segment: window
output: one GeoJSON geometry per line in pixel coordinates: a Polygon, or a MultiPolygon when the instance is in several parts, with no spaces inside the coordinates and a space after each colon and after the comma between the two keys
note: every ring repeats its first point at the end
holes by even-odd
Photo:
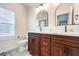
{"type": "Polygon", "coordinates": [[[15,35],[15,12],[11,11],[1,8],[0,9],[0,36],[4,36],[15,35]]]}

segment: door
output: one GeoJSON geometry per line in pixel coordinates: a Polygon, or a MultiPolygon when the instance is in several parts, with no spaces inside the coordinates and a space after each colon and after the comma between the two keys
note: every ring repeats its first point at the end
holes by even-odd
{"type": "Polygon", "coordinates": [[[28,38],[28,51],[31,52],[31,44],[32,40],[29,36],[28,38]]]}
{"type": "Polygon", "coordinates": [[[36,56],[39,56],[40,54],[40,37],[34,37],[33,39],[34,41],[33,46],[34,44],[33,48],[34,50],[33,49],[34,53],[32,53],[36,56]]]}
{"type": "Polygon", "coordinates": [[[52,42],[51,45],[51,56],[63,56],[64,54],[64,45],[57,43],[52,42]]]}
{"type": "Polygon", "coordinates": [[[34,51],[35,49],[34,48],[35,44],[34,43],[34,39],[30,37],[28,41],[28,51],[33,55],[34,55],[34,51]]]}
{"type": "Polygon", "coordinates": [[[32,54],[30,55],[39,56],[40,54],[40,35],[36,34],[31,34],[29,35],[28,44],[28,51],[32,54]]]}
{"type": "Polygon", "coordinates": [[[50,35],[42,34],[41,37],[41,43],[40,41],[41,45],[40,43],[41,47],[41,56],[50,56],[50,35]]]}
{"type": "Polygon", "coordinates": [[[69,47],[69,55],[72,56],[79,56],[79,48],[73,47],[69,47]]]}

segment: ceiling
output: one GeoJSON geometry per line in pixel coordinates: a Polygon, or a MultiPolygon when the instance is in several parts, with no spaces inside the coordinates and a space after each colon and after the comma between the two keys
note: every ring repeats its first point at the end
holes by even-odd
{"type": "MultiPolygon", "coordinates": [[[[42,6],[41,4],[47,4],[45,3],[22,3],[23,6],[24,4],[24,6],[29,8],[30,7],[37,6],[35,7],[42,6]]],[[[55,4],[57,6],[61,3],[52,3],[55,4]]]]}
{"type": "Polygon", "coordinates": [[[22,3],[25,7],[29,7],[38,6],[41,4],[39,3],[22,3]]]}

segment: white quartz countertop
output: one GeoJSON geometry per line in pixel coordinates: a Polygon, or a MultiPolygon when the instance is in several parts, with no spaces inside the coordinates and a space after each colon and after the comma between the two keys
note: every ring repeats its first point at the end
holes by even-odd
{"type": "Polygon", "coordinates": [[[38,31],[40,32],[32,31],[27,32],[30,33],[38,33],[45,34],[49,34],[60,35],[72,36],[79,37],[79,33],[75,32],[61,32],[63,33],[59,32],[42,32],[38,31]]]}

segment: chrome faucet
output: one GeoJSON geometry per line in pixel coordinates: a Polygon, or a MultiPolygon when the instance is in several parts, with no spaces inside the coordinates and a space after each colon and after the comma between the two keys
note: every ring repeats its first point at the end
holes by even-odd
{"type": "Polygon", "coordinates": [[[67,26],[65,26],[65,32],[67,32],[67,26]]]}
{"type": "Polygon", "coordinates": [[[40,27],[40,31],[42,31],[42,27],[40,27]]]}

